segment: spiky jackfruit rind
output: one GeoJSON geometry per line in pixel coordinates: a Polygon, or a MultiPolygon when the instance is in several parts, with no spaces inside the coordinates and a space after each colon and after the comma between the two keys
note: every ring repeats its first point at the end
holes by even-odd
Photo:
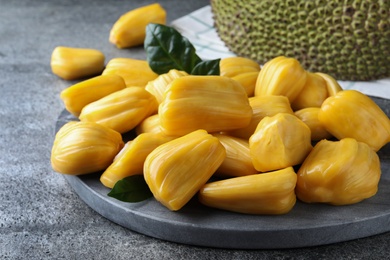
{"type": "Polygon", "coordinates": [[[246,0],[242,1],[226,0],[210,0],[216,29],[220,37],[229,49],[238,55],[256,60],[261,64],[277,56],[282,55],[298,59],[304,68],[310,71],[327,73],[339,80],[369,80],[390,77],[390,2],[386,0],[363,1],[355,0],[340,1],[334,0],[327,1],[323,0],[310,1],[300,0],[275,1],[267,0],[246,0]]]}

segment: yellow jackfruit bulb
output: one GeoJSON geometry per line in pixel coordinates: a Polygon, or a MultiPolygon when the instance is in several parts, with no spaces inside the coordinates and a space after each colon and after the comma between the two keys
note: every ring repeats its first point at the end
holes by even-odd
{"type": "Polygon", "coordinates": [[[295,186],[296,188],[297,177],[292,167],[288,167],[277,171],[238,177],[208,183],[203,186],[199,192],[198,198],[201,203],[207,206],[220,209],[236,212],[248,214],[277,215],[289,213],[296,203],[295,186]]]}
{"type": "Polygon", "coordinates": [[[139,135],[133,140],[126,143],[126,144],[118,154],[115,158],[113,162],[103,173],[100,178],[101,183],[105,186],[109,188],[113,188],[116,182],[126,177],[134,175],[139,175],[143,174],[143,168],[146,157],[156,148],[160,145],[169,141],[173,139],[173,137],[168,137],[160,134],[148,133],[143,134],[139,135]]]}
{"type": "Polygon", "coordinates": [[[229,57],[221,59],[220,62],[220,75],[223,76],[229,77],[233,77],[240,74],[250,72],[259,72],[260,70],[260,65],[255,61],[251,59],[243,57],[239,57],[233,56],[234,57],[229,57]]]}
{"type": "Polygon", "coordinates": [[[130,11],[122,15],[114,24],[110,32],[109,41],[114,44],[119,48],[127,48],[135,46],[142,45],[144,41],[146,35],[145,31],[148,24],[151,23],[166,24],[166,12],[164,8],[158,3],[152,4],[137,8],[130,11]]]}
{"type": "Polygon", "coordinates": [[[141,60],[129,58],[113,58],[107,63],[106,67],[101,75],[114,74],[121,76],[124,80],[127,87],[137,86],[141,87],[145,87],[149,81],[156,79],[159,75],[153,72],[146,60],[141,60]]]}
{"type": "Polygon", "coordinates": [[[170,210],[176,211],[182,208],[199,190],[209,179],[221,164],[226,156],[225,149],[216,137],[214,137],[203,130],[197,130],[188,134],[161,145],[151,152],[147,157],[144,164],[144,178],[155,198],[170,210]]]}
{"type": "Polygon", "coordinates": [[[337,93],[337,94],[326,99],[322,105],[318,115],[319,120],[329,132],[339,140],[348,137],[354,138],[358,141],[365,142],[376,151],[377,151],[390,141],[390,121],[388,117],[384,112],[371,98],[360,92],[355,90],[344,90],[337,93]]]}
{"type": "Polygon", "coordinates": [[[88,104],[98,100],[114,92],[125,88],[126,86],[124,80],[120,76],[114,75],[102,75],[77,83],[67,88],[61,92],[60,97],[64,104],[66,109],[75,116],[77,117],[80,115],[82,108],[88,104]]]}
{"type": "Polygon", "coordinates": [[[239,83],[229,78],[220,76],[185,76],[174,80],[168,87],[165,93],[165,97],[159,108],[159,117],[162,130],[165,134],[178,136],[187,134],[198,129],[203,129],[209,132],[214,132],[225,131],[244,127],[248,125],[251,119],[252,111],[245,91],[239,83]]]}
{"type": "Polygon", "coordinates": [[[136,126],[135,131],[136,129],[136,134],[139,135],[143,133],[162,133],[162,131],[160,125],[159,115],[158,114],[154,114],[146,118],[140,123],[136,126]]]}
{"type": "Polygon", "coordinates": [[[328,96],[333,96],[338,92],[343,90],[337,81],[331,76],[325,73],[323,73],[317,72],[316,75],[320,76],[325,80],[328,94],[328,96]]]}
{"type": "Polygon", "coordinates": [[[144,88],[138,87],[127,87],[127,88],[117,91],[85,106],[82,110],[79,117],[80,121],[89,121],[98,123],[121,133],[124,133],[129,131],[136,127],[139,123],[147,117],[157,112],[158,105],[155,97],[148,92],[144,88]]]}
{"type": "Polygon", "coordinates": [[[323,140],[317,143],[298,171],[296,192],[298,199],[304,202],[311,203],[326,203],[336,205],[344,205],[353,204],[374,196],[377,191],[381,173],[379,157],[366,143],[359,142],[352,138],[346,138],[339,141],[333,141],[323,140]]]}
{"type": "Polygon", "coordinates": [[[70,47],[58,46],[53,51],[51,57],[51,68],[53,73],[59,77],[66,80],[74,80],[97,75],[103,71],[104,67],[105,56],[101,51],[93,49],[81,48],[74,48],[70,47]]]}
{"type": "Polygon", "coordinates": [[[145,89],[155,96],[159,104],[163,101],[163,97],[166,89],[167,87],[174,79],[188,75],[189,74],[184,71],[180,71],[175,69],[172,69],[167,73],[159,75],[157,78],[151,81],[146,85],[145,89]]]}
{"type": "Polygon", "coordinates": [[[258,124],[264,117],[269,116],[273,116],[279,113],[287,113],[292,114],[294,113],[290,105],[288,98],[284,96],[257,96],[249,98],[249,102],[253,112],[251,120],[248,126],[238,129],[227,132],[230,135],[248,140],[255,131],[258,124]]]}
{"type": "Polygon", "coordinates": [[[311,140],[314,141],[318,141],[324,139],[330,139],[332,136],[326,129],[323,124],[319,121],[318,116],[320,109],[319,107],[311,107],[307,108],[304,108],[297,111],[295,111],[295,115],[300,119],[310,128],[311,132],[311,140]]]}
{"type": "Polygon", "coordinates": [[[291,104],[302,90],[304,86],[306,81],[306,77],[307,73],[302,67],[298,60],[292,58],[288,58],[283,56],[279,56],[267,62],[263,67],[260,72],[256,83],[255,92],[255,96],[279,95],[283,95],[287,97],[291,104]]]}
{"type": "Polygon", "coordinates": [[[311,150],[312,149],[310,128],[307,125],[294,115],[284,113],[280,113],[271,117],[266,117],[260,121],[256,130],[249,140],[249,144],[252,161],[256,170],[263,172],[277,170],[302,163],[311,150]]]}
{"type": "Polygon", "coordinates": [[[244,88],[246,92],[248,97],[250,97],[254,95],[254,92],[259,72],[250,72],[246,73],[243,73],[232,77],[232,79],[238,81],[244,88]]]}
{"type": "Polygon", "coordinates": [[[257,78],[260,70],[259,64],[255,61],[251,59],[242,57],[229,57],[221,59],[220,64],[220,75],[228,77],[233,79],[239,82],[244,88],[248,96],[253,96],[257,78]]]}
{"type": "Polygon", "coordinates": [[[51,153],[51,163],[53,170],[59,173],[74,175],[78,175],[92,173],[106,169],[112,162],[114,158],[119,152],[123,146],[122,136],[117,132],[104,126],[91,122],[71,121],[63,126],[56,134],[51,153]]]}
{"type": "Polygon", "coordinates": [[[254,167],[251,159],[248,141],[238,138],[222,134],[213,134],[213,136],[217,137],[226,150],[226,157],[225,159],[215,174],[216,175],[224,177],[234,177],[250,175],[258,173],[254,167]]]}
{"type": "Polygon", "coordinates": [[[297,110],[309,107],[320,107],[324,100],[328,97],[328,93],[326,81],[320,76],[318,74],[307,72],[306,82],[302,90],[294,100],[291,105],[294,110],[297,110]]]}

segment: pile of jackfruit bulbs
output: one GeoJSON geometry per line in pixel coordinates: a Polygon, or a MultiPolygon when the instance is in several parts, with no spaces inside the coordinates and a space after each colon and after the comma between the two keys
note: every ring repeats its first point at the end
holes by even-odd
{"type": "MultiPolygon", "coordinates": [[[[61,91],[61,98],[67,111],[79,119],[65,124],[56,134],[51,153],[51,165],[57,173],[78,175],[102,172],[100,180],[105,187],[112,188],[121,179],[134,175],[143,175],[155,199],[172,211],[181,210],[195,195],[205,206],[247,214],[285,214],[292,210],[297,200],[307,203],[325,203],[335,205],[345,205],[357,203],[377,194],[381,173],[380,161],[377,152],[390,141],[390,119],[368,96],[354,90],[343,90],[334,78],[326,74],[306,71],[296,59],[280,56],[270,60],[260,68],[258,63],[248,58],[236,57],[225,58],[220,60],[220,76],[195,76],[173,69],[167,73],[158,75],[151,70],[146,61],[127,58],[113,58],[103,70],[101,66],[91,74],[102,73],[75,84],[61,91]],[[122,135],[132,131],[138,134],[134,139],[125,143],[122,135]]],[[[53,73],[65,79],[77,79],[90,75],[74,65],[64,66],[78,59],[69,57],[87,57],[81,64],[102,59],[102,54],[95,50],[84,50],[58,46],[53,52],[52,61],[53,73]]]]}

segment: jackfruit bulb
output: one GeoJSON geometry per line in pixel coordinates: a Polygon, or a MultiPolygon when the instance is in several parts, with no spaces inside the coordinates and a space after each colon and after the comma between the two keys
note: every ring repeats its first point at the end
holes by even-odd
{"type": "Polygon", "coordinates": [[[379,0],[367,1],[354,0],[344,1],[333,0],[325,1],[288,0],[284,1],[280,0],[246,0],[242,1],[226,0],[211,0],[211,4],[214,21],[217,32],[228,48],[239,56],[250,58],[262,64],[278,56],[284,56],[296,58],[306,70],[313,72],[323,72],[329,74],[339,80],[372,80],[390,76],[390,1],[379,0]]]}

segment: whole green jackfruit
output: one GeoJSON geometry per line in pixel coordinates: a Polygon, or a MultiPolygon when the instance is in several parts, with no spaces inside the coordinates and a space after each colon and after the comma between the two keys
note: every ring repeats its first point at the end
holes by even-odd
{"type": "Polygon", "coordinates": [[[305,69],[312,72],[323,72],[329,74],[339,80],[372,80],[390,76],[390,0],[314,0],[310,1],[304,0],[211,0],[211,4],[214,21],[217,32],[228,48],[239,56],[250,58],[262,64],[275,57],[282,55],[298,59],[305,69]]]}

